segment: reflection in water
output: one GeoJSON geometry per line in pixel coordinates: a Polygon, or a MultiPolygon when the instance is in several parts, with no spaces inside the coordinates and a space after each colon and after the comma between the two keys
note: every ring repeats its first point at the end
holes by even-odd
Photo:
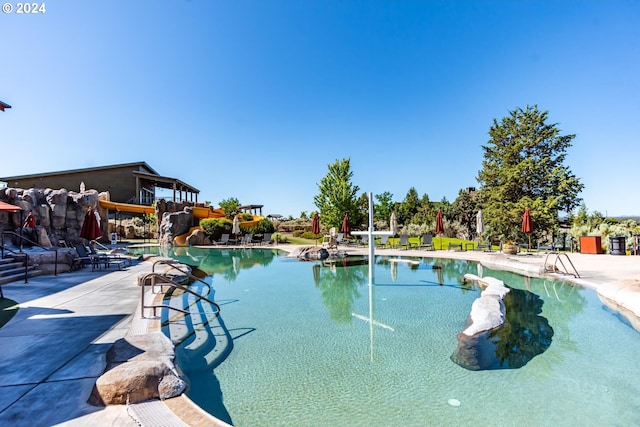
{"type": "Polygon", "coordinates": [[[471,336],[460,333],[458,337],[458,347],[451,357],[454,362],[463,367],[470,370],[511,369],[519,368],[525,365],[534,357],[544,352],[551,344],[554,333],[546,318],[541,316],[543,302],[538,295],[525,290],[511,289],[504,299],[506,312],[505,317],[505,323],[500,327],[471,336]]]}
{"type": "Polygon", "coordinates": [[[324,264],[321,268],[319,264],[314,264],[312,268],[315,285],[320,289],[323,303],[329,310],[331,319],[341,323],[347,323],[351,322],[352,318],[351,314],[354,301],[360,296],[358,289],[359,285],[367,283],[367,275],[366,270],[362,265],[348,266],[353,263],[349,263],[346,259],[324,264]]]}

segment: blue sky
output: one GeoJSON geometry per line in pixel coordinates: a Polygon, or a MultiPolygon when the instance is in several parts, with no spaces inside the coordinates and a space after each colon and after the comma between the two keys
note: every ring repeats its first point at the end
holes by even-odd
{"type": "Polygon", "coordinates": [[[640,163],[640,1],[505,1],[199,0],[183,1],[47,0],[45,14],[0,14],[0,99],[13,107],[0,114],[0,177],[144,161],[165,176],[178,178],[201,190],[199,200],[217,203],[232,196],[244,204],[265,204],[264,212],[296,216],[314,209],[313,198],[330,162],[350,157],[354,183],[364,192],[391,192],[401,202],[411,187],[435,200],[455,199],[460,189],[475,185],[491,123],[518,107],[537,104],[564,133],[577,135],[565,161],[586,187],[581,195],[590,212],[597,210],[610,216],[640,214],[640,199],[635,191],[640,163]]]}

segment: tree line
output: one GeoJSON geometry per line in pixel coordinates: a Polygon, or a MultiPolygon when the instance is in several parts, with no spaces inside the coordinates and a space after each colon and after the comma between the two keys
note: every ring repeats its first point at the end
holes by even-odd
{"type": "MultiPolygon", "coordinates": [[[[404,233],[415,235],[434,231],[436,212],[441,209],[444,218],[446,236],[467,239],[476,238],[476,215],[481,208],[485,222],[484,239],[522,241],[521,222],[524,211],[528,208],[534,221],[533,239],[550,239],[559,229],[561,211],[569,215],[583,203],[579,195],[584,187],[566,163],[567,151],[571,146],[576,134],[562,135],[557,123],[549,123],[548,111],[542,111],[536,106],[527,106],[512,111],[500,120],[495,119],[489,130],[489,140],[482,147],[483,153],[477,178],[478,187],[462,188],[452,203],[445,198],[439,201],[431,201],[426,193],[420,196],[415,187],[410,188],[402,201],[396,203],[389,191],[374,195],[374,221],[383,230],[393,212],[404,233]]],[[[339,227],[347,213],[353,228],[365,228],[367,223],[368,199],[353,182],[349,158],[337,160],[328,166],[328,172],[320,181],[314,201],[324,228],[339,227]]]]}

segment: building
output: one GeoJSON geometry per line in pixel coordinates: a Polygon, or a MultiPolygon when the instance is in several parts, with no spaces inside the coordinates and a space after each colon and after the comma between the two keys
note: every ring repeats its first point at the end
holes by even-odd
{"type": "Polygon", "coordinates": [[[144,205],[150,205],[156,200],[156,192],[157,188],[173,190],[173,201],[179,202],[183,201],[197,203],[199,191],[198,189],[175,178],[161,176],[145,162],[130,163],[71,170],[5,177],[0,177],[0,181],[5,182],[8,187],[27,189],[32,188],[49,188],[58,189],[63,188],[74,191],[80,191],[81,187],[88,189],[94,189],[100,192],[109,191],[111,201],[144,205]]]}

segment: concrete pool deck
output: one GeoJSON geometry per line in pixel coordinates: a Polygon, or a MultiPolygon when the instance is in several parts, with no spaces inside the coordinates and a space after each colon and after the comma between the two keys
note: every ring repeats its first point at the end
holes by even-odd
{"type": "MultiPolygon", "coordinates": [[[[113,342],[127,334],[134,323],[141,321],[137,310],[140,299],[140,289],[137,284],[138,276],[151,270],[151,262],[138,262],[121,271],[85,269],[56,276],[42,276],[30,279],[27,285],[21,281],[3,286],[4,296],[21,303],[16,316],[0,329],[0,425],[27,426],[62,426],[217,425],[203,416],[198,422],[182,422],[169,416],[160,421],[151,414],[147,423],[122,405],[103,407],[90,406],[87,402],[95,381],[104,372],[106,352],[113,342]]],[[[636,317],[640,317],[640,256],[569,254],[569,258],[580,275],[580,279],[564,275],[552,275],[583,286],[591,287],[636,317]]],[[[549,261],[545,254],[515,255],[509,256],[493,252],[424,251],[420,250],[376,249],[376,255],[392,255],[463,259],[480,262],[489,267],[501,268],[536,277],[543,272],[545,261],[549,261]]],[[[367,254],[367,248],[340,247],[352,254],[367,254]]],[[[295,250],[296,246],[282,245],[277,248],[287,251],[295,250]]]]}

